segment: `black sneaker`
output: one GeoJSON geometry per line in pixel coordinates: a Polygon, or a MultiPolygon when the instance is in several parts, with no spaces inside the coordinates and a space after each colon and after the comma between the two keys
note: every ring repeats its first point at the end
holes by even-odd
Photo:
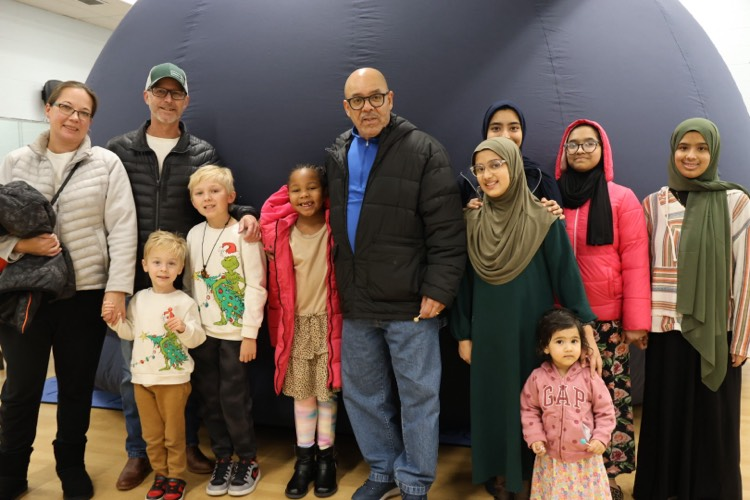
{"type": "Polygon", "coordinates": [[[230,456],[223,458],[218,458],[215,463],[214,470],[210,480],[206,488],[206,493],[211,496],[220,496],[226,494],[229,489],[230,478],[231,478],[234,465],[230,456]]]}
{"type": "Polygon", "coordinates": [[[244,496],[254,491],[261,476],[259,466],[255,459],[240,459],[234,469],[228,490],[229,496],[244,496]]]}

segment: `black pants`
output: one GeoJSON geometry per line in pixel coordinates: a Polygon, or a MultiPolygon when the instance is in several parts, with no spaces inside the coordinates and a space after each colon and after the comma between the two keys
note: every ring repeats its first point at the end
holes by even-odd
{"type": "Polygon", "coordinates": [[[0,394],[0,454],[11,453],[30,454],[35,436],[44,383],[47,374],[50,352],[54,354],[55,370],[58,382],[57,426],[56,442],[64,444],[85,444],[90,420],[91,402],[94,380],[106,329],[100,315],[104,291],[100,290],[77,292],[72,298],[54,302],[43,301],[31,324],[23,334],[11,328],[0,327],[0,343],[6,362],[6,380],[0,394]]]}
{"type": "Polygon", "coordinates": [[[740,500],[742,496],[740,464],[740,414],[741,368],[732,368],[730,361],[724,381],[715,393],[701,382],[700,356],[679,332],[650,333],[646,358],[646,381],[633,496],[639,500],[662,500],[673,496],[683,500],[740,500]]]}
{"type": "Polygon", "coordinates": [[[251,387],[249,373],[249,363],[240,362],[239,357],[241,341],[221,340],[208,336],[203,344],[189,351],[195,362],[195,367],[191,381],[193,388],[199,399],[202,416],[210,437],[212,449],[217,458],[231,457],[233,453],[244,459],[255,458],[257,450],[252,409],[251,387]]]}

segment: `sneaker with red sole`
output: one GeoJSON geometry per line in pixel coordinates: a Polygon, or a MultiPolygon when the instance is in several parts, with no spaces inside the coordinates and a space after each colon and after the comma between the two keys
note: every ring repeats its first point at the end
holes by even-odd
{"type": "Polygon", "coordinates": [[[145,498],[147,500],[160,500],[163,498],[166,491],[167,482],[167,478],[162,475],[156,475],[154,481],[147,494],[145,498]]]}
{"type": "Polygon", "coordinates": [[[167,481],[167,485],[163,500],[179,500],[183,499],[184,495],[184,491],[186,487],[186,483],[184,480],[175,478],[169,478],[167,481]]]}

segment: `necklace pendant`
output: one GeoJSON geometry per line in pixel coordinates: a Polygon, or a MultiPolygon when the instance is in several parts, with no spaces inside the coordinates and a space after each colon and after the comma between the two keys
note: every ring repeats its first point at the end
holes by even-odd
{"type": "Polygon", "coordinates": [[[207,272],[205,267],[204,267],[200,274],[204,278],[208,278],[209,276],[209,274],[207,272]]]}

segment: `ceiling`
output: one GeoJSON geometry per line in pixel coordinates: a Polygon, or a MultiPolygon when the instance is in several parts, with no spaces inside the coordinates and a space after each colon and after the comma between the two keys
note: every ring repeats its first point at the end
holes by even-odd
{"type": "Polygon", "coordinates": [[[18,2],[72,18],[111,30],[115,29],[121,20],[129,10],[134,0],[128,2],[121,0],[16,0],[18,2]]]}

